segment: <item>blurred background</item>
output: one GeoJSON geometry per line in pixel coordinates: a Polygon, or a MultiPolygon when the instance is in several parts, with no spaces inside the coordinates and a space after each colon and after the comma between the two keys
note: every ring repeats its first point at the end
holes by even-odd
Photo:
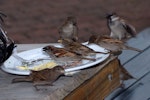
{"type": "Polygon", "coordinates": [[[79,38],[81,42],[87,41],[90,35],[91,35],[87,30],[89,29],[99,34],[109,34],[109,31],[107,27],[107,22],[105,18],[104,17],[105,13],[114,12],[115,12],[135,27],[137,31],[137,33],[141,31],[150,26],[150,9],[149,11],[150,0],[8,0],[0,0],[0,11],[7,15],[7,18],[4,19],[5,23],[3,24],[4,28],[7,32],[8,35],[16,41],[16,43],[47,43],[56,42],[59,38],[58,29],[62,24],[66,18],[66,17],[70,15],[74,15],[77,19],[77,23],[79,28],[79,38]]]}

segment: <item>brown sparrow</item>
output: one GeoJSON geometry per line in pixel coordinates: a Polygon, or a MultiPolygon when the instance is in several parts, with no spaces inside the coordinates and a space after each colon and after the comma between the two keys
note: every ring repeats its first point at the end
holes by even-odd
{"type": "Polygon", "coordinates": [[[43,51],[44,51],[48,54],[49,54],[52,59],[59,63],[62,63],[64,65],[65,63],[65,66],[70,66],[80,63],[81,60],[83,59],[95,61],[96,60],[92,58],[88,58],[76,53],[72,51],[70,51],[64,48],[60,48],[50,45],[49,45],[45,47],[44,46],[43,51]]]}
{"type": "Polygon", "coordinates": [[[119,65],[121,74],[121,78],[122,80],[135,79],[123,66],[120,61],[119,59],[119,65]]]}
{"type": "Polygon", "coordinates": [[[72,16],[68,16],[70,17],[67,17],[66,21],[64,23],[59,29],[60,39],[69,39],[75,41],[79,40],[78,39],[78,29],[76,21],[76,18],[72,16]]]}
{"type": "Polygon", "coordinates": [[[118,60],[120,71],[120,78],[122,82],[120,86],[121,88],[125,88],[124,80],[125,81],[126,80],[133,79],[137,79],[131,75],[123,66],[120,61],[121,60],[118,60]]]}
{"type": "Polygon", "coordinates": [[[134,48],[125,44],[124,42],[117,39],[110,38],[109,36],[94,35],[92,35],[89,40],[89,43],[95,43],[108,50],[109,50],[114,53],[120,51],[127,49],[136,51],[140,52],[142,51],[136,48],[134,48]]]}
{"type": "Polygon", "coordinates": [[[127,23],[122,19],[115,13],[111,13],[113,14],[108,14],[106,18],[107,18],[107,21],[108,27],[110,30],[111,31],[110,36],[111,37],[115,39],[124,40],[128,39],[130,37],[134,37],[136,32],[135,28],[131,25],[127,23]]]}
{"type": "Polygon", "coordinates": [[[59,76],[64,75],[64,68],[61,66],[57,66],[51,69],[46,69],[38,71],[31,71],[30,75],[26,77],[22,78],[16,78],[12,80],[12,83],[23,82],[33,82],[33,84],[35,87],[41,85],[52,85],[53,82],[56,81],[56,80],[59,76]]]}
{"type": "Polygon", "coordinates": [[[94,50],[78,42],[76,42],[66,39],[62,39],[64,40],[58,41],[62,43],[65,49],[76,53],[77,54],[84,56],[88,56],[90,54],[97,53],[106,54],[108,53],[94,51],[94,50]]]}

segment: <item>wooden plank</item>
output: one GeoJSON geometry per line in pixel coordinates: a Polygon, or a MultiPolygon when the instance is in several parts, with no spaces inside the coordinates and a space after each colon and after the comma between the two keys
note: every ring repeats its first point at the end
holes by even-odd
{"type": "MultiPolygon", "coordinates": [[[[123,64],[124,62],[124,67],[134,76],[138,79],[142,77],[144,75],[149,71],[150,71],[149,61],[150,57],[150,46],[149,48],[150,42],[150,38],[149,34],[150,36],[149,32],[150,34],[150,30],[149,28],[145,30],[144,29],[143,34],[141,33],[139,38],[142,38],[138,41],[142,42],[138,44],[140,45],[137,44],[136,46],[140,46],[138,47],[142,48],[146,47],[145,51],[140,54],[137,56],[131,52],[126,56],[122,55],[121,55],[120,59],[124,59],[122,61],[123,64]],[[132,55],[129,58],[128,55],[129,55],[132,55]],[[133,55],[133,59],[129,59],[132,58],[133,55]],[[134,58],[134,57],[135,56],[137,57],[134,58]]],[[[122,95],[120,93],[125,94],[128,92],[122,93],[123,89],[122,91],[122,89],[118,89],[115,91],[106,98],[106,100],[112,100],[112,98],[115,99],[113,98],[117,98],[121,97],[118,95],[122,95]],[[116,96],[118,97],[115,97],[116,96]]],[[[129,80],[125,82],[125,84],[126,88],[124,89],[126,89],[130,87],[132,85],[138,81],[136,80],[129,80]]],[[[133,42],[130,43],[134,44],[134,40],[133,42]]],[[[116,99],[119,100],[121,99],[116,99]]],[[[124,52],[126,53],[128,52],[124,52]]]]}
{"type": "Polygon", "coordinates": [[[119,69],[118,60],[116,59],[112,61],[102,69],[94,76],[89,80],[86,82],[85,82],[79,87],[65,98],[64,100],[103,100],[105,96],[106,96],[111,92],[117,87],[120,86],[119,69]],[[111,78],[113,79],[111,80],[108,79],[108,75],[110,75],[110,74],[115,77],[111,78]]]}
{"type": "MultiPolygon", "coordinates": [[[[102,98],[102,100],[109,94],[113,91],[114,91],[114,89],[118,88],[120,85],[120,81],[117,80],[120,80],[120,76],[119,78],[120,74],[117,70],[117,72],[114,72],[113,77],[115,77],[111,82],[109,81],[103,82],[103,84],[100,84],[99,88],[95,89],[98,90],[96,95],[93,97],[97,100],[101,100],[102,98]],[[103,98],[100,97],[104,96],[103,97],[103,98]],[[105,85],[108,84],[110,85],[105,85]]],[[[95,99],[91,99],[89,100],[93,100],[95,99]]]]}
{"type": "MultiPolygon", "coordinates": [[[[143,53],[139,56],[137,57],[133,60],[125,65],[125,67],[133,76],[137,78],[137,80],[130,80],[126,82],[125,83],[126,88],[130,87],[132,84],[133,84],[140,78],[148,72],[150,71],[150,65],[149,67],[150,62],[149,64],[150,54],[149,56],[150,52],[150,49],[149,49],[143,53]]],[[[117,97],[115,98],[119,98],[120,92],[118,96],[118,94],[116,95],[117,97]]],[[[123,94],[127,93],[125,92],[126,93],[121,93],[123,94]]]]}
{"type": "Polygon", "coordinates": [[[150,100],[150,85],[149,87],[150,83],[150,72],[149,72],[145,74],[143,78],[142,78],[137,82],[129,88],[128,89],[123,92],[125,93],[123,93],[116,98],[112,99],[115,100],[150,100]]]}
{"type": "MultiPolygon", "coordinates": [[[[136,78],[138,79],[136,81],[135,79],[129,80],[124,82],[125,86],[125,89],[129,88],[132,84],[137,83],[135,82],[148,72],[150,71],[150,65],[149,67],[150,63],[149,61],[150,57],[150,54],[149,56],[150,52],[150,48],[147,50],[139,56],[135,58],[131,61],[126,64],[125,63],[125,68],[136,78]]],[[[118,89],[111,94],[105,99],[107,100],[111,100],[113,98],[119,98],[120,92],[121,94],[123,90],[120,88],[118,89]]]]}
{"type": "Polygon", "coordinates": [[[148,71],[150,70],[150,65],[149,67],[150,61],[150,54],[149,56],[150,52],[150,48],[148,49],[140,55],[135,58],[131,61],[124,65],[127,70],[129,70],[129,72],[137,78],[141,77],[143,75],[148,71]]]}
{"type": "Polygon", "coordinates": [[[96,88],[95,88],[93,92],[91,92],[88,96],[88,100],[102,100],[110,93],[119,86],[120,86],[120,79],[119,75],[120,77],[120,72],[118,64],[118,62],[116,63],[110,64],[110,66],[103,68],[104,69],[100,71],[99,74],[100,75],[98,79],[94,81],[97,83],[95,84],[98,84],[96,88]],[[111,80],[107,77],[110,75],[112,75],[112,80],[111,80]]]}
{"type": "MultiPolygon", "coordinates": [[[[150,57],[149,53],[150,55],[150,48],[144,52],[140,55],[135,58],[131,61],[124,65],[124,66],[129,72],[130,74],[131,72],[131,76],[132,75],[136,78],[138,79],[144,75],[146,73],[150,71],[150,65],[149,67],[150,63],[150,60],[149,62],[150,57]]],[[[125,88],[127,88],[131,85],[135,83],[133,82],[137,82],[136,81],[134,78],[133,80],[129,80],[124,82],[125,86],[125,88]]],[[[110,98],[114,98],[115,96],[119,96],[117,95],[121,93],[113,92],[115,93],[110,95],[109,95],[106,100],[110,100],[110,98]]],[[[120,88],[120,92],[122,91],[120,88]]],[[[117,89],[116,91],[118,91],[117,89]]]]}
{"type": "MultiPolygon", "coordinates": [[[[150,44],[150,28],[148,28],[144,30],[139,33],[136,37],[131,39],[128,41],[127,42],[128,45],[138,48],[142,50],[146,49],[150,44]]],[[[122,64],[123,64],[133,57],[137,55],[138,53],[139,52],[128,50],[124,50],[123,53],[119,56],[119,60],[120,59],[122,64]]]]}

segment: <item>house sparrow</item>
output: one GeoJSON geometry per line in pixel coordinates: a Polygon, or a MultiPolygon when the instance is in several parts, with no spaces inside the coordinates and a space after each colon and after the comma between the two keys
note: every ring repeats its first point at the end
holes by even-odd
{"type": "Polygon", "coordinates": [[[105,17],[107,18],[107,23],[110,30],[111,31],[110,36],[111,37],[115,39],[124,40],[128,39],[130,37],[134,37],[136,32],[135,28],[131,25],[129,24],[128,24],[115,13],[111,13],[113,14],[109,14],[105,17]]]}
{"type": "Polygon", "coordinates": [[[74,52],[67,50],[64,48],[60,48],[50,45],[49,45],[45,47],[44,46],[43,51],[45,51],[48,55],[49,53],[50,57],[58,63],[63,64],[65,66],[75,66],[75,65],[80,63],[82,60],[83,59],[94,61],[96,60],[93,58],[88,58],[74,52]]]}
{"type": "Polygon", "coordinates": [[[124,50],[132,50],[140,52],[143,51],[136,48],[134,48],[125,44],[124,42],[117,39],[114,39],[108,36],[96,35],[92,35],[89,40],[89,43],[95,43],[106,49],[111,51],[112,53],[116,53],[121,51],[124,50]]]}
{"type": "Polygon", "coordinates": [[[46,69],[38,71],[35,71],[31,70],[31,72],[29,76],[22,78],[16,78],[12,80],[12,83],[23,82],[33,82],[33,84],[37,89],[37,86],[44,85],[52,85],[53,82],[57,80],[59,76],[64,75],[64,68],[61,66],[57,66],[51,69],[46,69]]]}
{"type": "Polygon", "coordinates": [[[65,22],[59,29],[60,39],[69,39],[75,41],[79,40],[78,39],[78,29],[76,21],[76,18],[72,16],[71,16],[67,17],[67,18],[65,22]]]}
{"type": "Polygon", "coordinates": [[[122,81],[120,86],[121,88],[125,88],[124,80],[125,81],[126,80],[133,79],[137,79],[131,75],[123,66],[120,61],[119,59],[118,62],[120,70],[120,77],[121,81],[122,81]]]}
{"type": "Polygon", "coordinates": [[[121,74],[121,79],[124,80],[135,79],[123,66],[120,61],[121,60],[117,60],[119,61],[119,65],[121,74]]]}
{"type": "Polygon", "coordinates": [[[66,39],[62,39],[64,40],[58,41],[61,42],[63,44],[64,48],[68,50],[76,53],[83,56],[88,56],[90,54],[101,53],[102,54],[106,54],[108,53],[95,51],[94,50],[78,42],[76,42],[66,39]]]}

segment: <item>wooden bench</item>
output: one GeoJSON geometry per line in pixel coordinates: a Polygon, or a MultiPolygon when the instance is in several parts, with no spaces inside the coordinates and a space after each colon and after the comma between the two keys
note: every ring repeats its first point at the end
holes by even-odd
{"type": "Polygon", "coordinates": [[[136,79],[129,80],[125,82],[125,88],[123,89],[119,88],[117,89],[104,100],[150,100],[150,28],[148,28],[141,32],[140,32],[136,38],[133,38],[127,42],[130,45],[134,47],[136,47],[144,51],[140,53],[139,53],[132,51],[128,50],[124,50],[123,54],[120,55],[119,58],[124,66],[136,79]]]}

